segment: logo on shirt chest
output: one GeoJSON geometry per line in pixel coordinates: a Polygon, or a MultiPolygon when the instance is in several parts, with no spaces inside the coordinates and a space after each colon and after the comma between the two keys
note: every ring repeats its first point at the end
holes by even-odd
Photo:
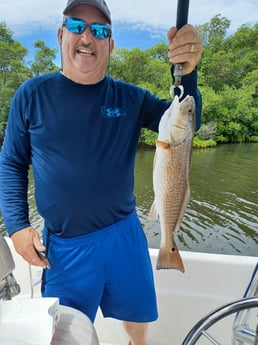
{"type": "Polygon", "coordinates": [[[102,115],[107,118],[112,118],[125,117],[126,115],[125,111],[123,109],[116,107],[107,107],[103,106],[101,110],[102,110],[102,115]]]}

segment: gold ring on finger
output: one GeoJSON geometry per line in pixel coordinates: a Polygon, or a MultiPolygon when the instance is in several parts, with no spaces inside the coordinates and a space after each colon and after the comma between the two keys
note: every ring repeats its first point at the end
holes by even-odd
{"type": "Polygon", "coordinates": [[[195,46],[196,45],[192,44],[190,50],[191,53],[195,52],[195,46]]]}

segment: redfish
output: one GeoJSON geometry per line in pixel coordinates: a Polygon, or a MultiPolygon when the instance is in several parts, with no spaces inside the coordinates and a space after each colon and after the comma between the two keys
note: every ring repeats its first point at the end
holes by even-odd
{"type": "Polygon", "coordinates": [[[154,219],[159,217],[161,232],[161,240],[156,269],[177,269],[184,273],[184,265],[178,249],[174,239],[174,234],[180,227],[185,210],[190,199],[190,191],[189,180],[191,164],[193,138],[195,131],[195,102],[193,96],[186,96],[181,102],[176,95],[171,105],[166,111],[161,118],[159,125],[159,133],[157,141],[153,167],[153,178],[154,200],[150,213],[150,219],[154,219]]]}

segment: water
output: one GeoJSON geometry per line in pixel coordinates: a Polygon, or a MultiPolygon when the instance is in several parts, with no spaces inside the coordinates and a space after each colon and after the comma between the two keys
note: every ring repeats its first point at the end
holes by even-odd
{"type": "MultiPolygon", "coordinates": [[[[176,236],[176,241],[180,250],[227,254],[258,256],[258,144],[236,144],[219,146],[213,149],[199,150],[194,150],[193,155],[191,178],[191,199],[184,216],[181,227],[176,236]]],[[[137,210],[148,240],[149,246],[153,248],[158,248],[160,243],[160,229],[158,221],[148,221],[148,214],[153,200],[152,173],[154,150],[141,150],[137,153],[135,169],[135,193],[137,197],[137,210]]],[[[37,214],[33,193],[33,186],[31,180],[28,194],[31,207],[30,216],[33,226],[40,232],[42,228],[42,220],[37,214]]],[[[5,233],[3,222],[0,217],[0,232],[5,233]]]]}
{"type": "MultiPolygon", "coordinates": [[[[176,235],[176,239],[179,249],[202,252],[226,254],[258,256],[258,144],[238,144],[219,146],[213,149],[199,150],[194,150],[190,183],[191,183],[191,199],[184,216],[181,227],[176,235]]],[[[136,166],[136,183],[135,190],[137,197],[138,210],[150,247],[158,248],[160,241],[160,228],[158,222],[148,221],[148,214],[153,199],[151,170],[154,152],[153,150],[138,151],[136,166]]]]}

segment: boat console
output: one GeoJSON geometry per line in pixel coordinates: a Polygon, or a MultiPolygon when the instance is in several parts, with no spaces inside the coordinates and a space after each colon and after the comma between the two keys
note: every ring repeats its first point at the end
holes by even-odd
{"type": "Polygon", "coordinates": [[[99,345],[99,343],[95,329],[93,325],[87,316],[76,309],[59,305],[58,298],[23,298],[19,300],[12,299],[20,293],[20,288],[13,275],[15,264],[9,247],[4,237],[0,235],[0,345],[74,345],[99,345]]]}

